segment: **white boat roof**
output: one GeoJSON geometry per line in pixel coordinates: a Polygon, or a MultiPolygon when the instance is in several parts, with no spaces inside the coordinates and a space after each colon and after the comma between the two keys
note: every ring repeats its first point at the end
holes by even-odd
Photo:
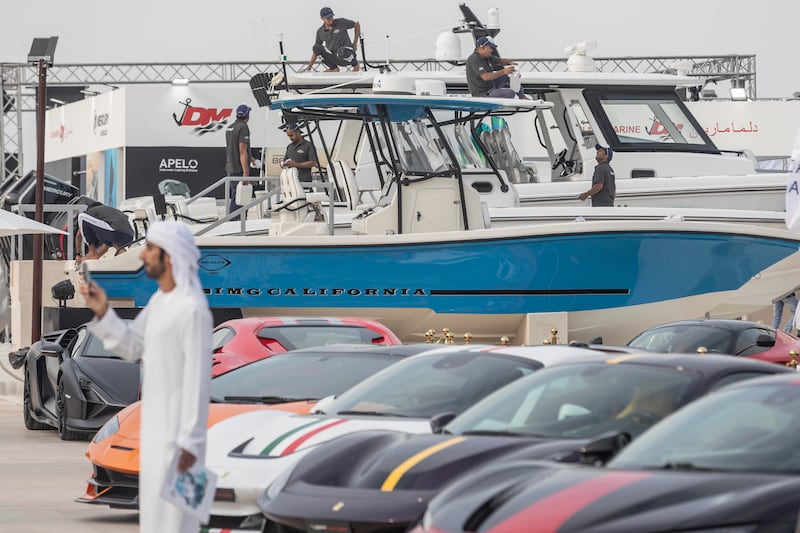
{"type": "MultiPolygon", "coordinates": [[[[521,72],[521,82],[527,87],[537,87],[628,86],[690,87],[700,85],[702,81],[695,77],[653,73],[639,73],[571,72],[521,72]]],[[[335,90],[345,89],[350,86],[355,87],[370,86],[376,76],[399,76],[420,79],[442,80],[447,84],[466,84],[466,76],[463,67],[447,71],[430,71],[381,73],[376,70],[353,72],[324,73],[320,72],[288,73],[289,86],[322,87],[331,87],[335,90]]]]}

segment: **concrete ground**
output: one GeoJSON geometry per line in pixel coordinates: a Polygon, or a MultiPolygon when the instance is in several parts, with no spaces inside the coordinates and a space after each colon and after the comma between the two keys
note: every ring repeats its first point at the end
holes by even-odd
{"type": "MultiPolygon", "coordinates": [[[[18,401],[13,395],[7,394],[0,401],[0,479],[4,480],[0,486],[0,531],[27,533],[49,533],[56,531],[63,533],[93,533],[138,532],[138,513],[76,503],[74,499],[83,494],[90,467],[88,460],[83,456],[88,443],[60,441],[54,431],[28,431],[23,425],[21,409],[21,393],[18,401]]],[[[5,352],[0,351],[5,360],[3,367],[7,366],[5,352]]]]}

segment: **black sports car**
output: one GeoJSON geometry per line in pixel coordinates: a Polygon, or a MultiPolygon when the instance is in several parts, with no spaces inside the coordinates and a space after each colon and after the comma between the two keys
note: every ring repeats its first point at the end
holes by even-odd
{"type": "Polygon", "coordinates": [[[24,362],[23,416],[26,429],[35,430],[55,428],[61,440],[75,440],[88,439],[112,416],[139,397],[140,365],[122,359],[104,348],[101,340],[92,335],[86,325],[46,334],[28,350],[24,362]]]}
{"type": "Polygon", "coordinates": [[[500,463],[463,477],[435,496],[413,533],[477,532],[508,533],[523,531],[600,533],[711,532],[740,533],[795,532],[800,508],[800,454],[797,447],[797,436],[800,432],[800,377],[787,375],[759,379],[733,385],[700,400],[656,426],[624,450],[603,469],[548,465],[542,462],[500,463]]]}
{"type": "Polygon", "coordinates": [[[673,355],[640,353],[612,356],[598,356],[549,367],[515,381],[482,400],[447,424],[440,435],[415,435],[386,431],[359,432],[335,439],[306,455],[291,471],[278,478],[261,497],[259,504],[267,518],[296,530],[370,532],[402,531],[422,514],[428,501],[451,480],[484,465],[499,460],[538,460],[598,464],[605,462],[629,441],[678,408],[725,384],[760,376],[789,372],[785,367],[757,361],[720,356],[673,355]]]}

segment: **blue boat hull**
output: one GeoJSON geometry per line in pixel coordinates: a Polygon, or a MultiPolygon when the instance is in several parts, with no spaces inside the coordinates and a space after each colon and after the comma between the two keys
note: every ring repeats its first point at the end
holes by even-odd
{"type": "MultiPolygon", "coordinates": [[[[201,246],[201,281],[213,308],[427,308],[439,313],[494,314],[589,311],[646,304],[737,289],[762,270],[798,251],[797,240],[708,231],[598,231],[445,241],[368,244],[285,246],[277,239],[264,238],[258,243],[238,238],[201,246]]],[[[133,300],[135,306],[144,306],[156,287],[141,268],[130,272],[99,270],[93,276],[112,298],[133,300]]]]}

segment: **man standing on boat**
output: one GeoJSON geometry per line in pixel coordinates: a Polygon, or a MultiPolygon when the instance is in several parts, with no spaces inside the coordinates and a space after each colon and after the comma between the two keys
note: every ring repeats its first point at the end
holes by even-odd
{"type": "Polygon", "coordinates": [[[468,58],[466,64],[466,74],[468,86],[472,96],[483,97],[513,98],[518,95],[521,99],[526,97],[522,89],[517,93],[507,85],[509,81],[508,75],[515,71],[515,67],[511,61],[503,59],[495,53],[497,48],[489,36],[477,38],[475,51],[468,58]]]}
{"type": "Polygon", "coordinates": [[[282,168],[298,168],[298,177],[301,182],[311,182],[312,178],[311,169],[317,166],[317,155],[314,147],[312,143],[302,137],[300,130],[300,126],[296,123],[291,123],[286,126],[286,133],[291,142],[287,147],[284,159],[281,163],[282,168]]]}
{"type": "Polygon", "coordinates": [[[311,70],[317,58],[322,57],[323,64],[327,67],[325,72],[338,72],[340,66],[350,66],[354,72],[360,70],[357,58],[357,48],[360,37],[360,22],[342,18],[335,18],[333,11],[330,7],[323,7],[319,13],[323,23],[317,31],[312,56],[303,71],[311,70]],[[354,29],[354,35],[352,43],[348,34],[348,29],[354,29]]]}
{"type": "Polygon", "coordinates": [[[591,196],[592,206],[596,207],[601,206],[613,206],[614,204],[616,190],[615,183],[615,174],[609,163],[613,156],[613,152],[610,147],[606,147],[596,144],[596,157],[597,165],[595,168],[592,180],[592,187],[587,191],[579,195],[579,200],[584,201],[591,196]]]}
{"type": "MultiPolygon", "coordinates": [[[[236,110],[236,121],[226,129],[226,171],[228,176],[249,176],[249,172],[251,160],[250,147],[250,132],[248,124],[251,108],[245,104],[240,104],[236,110]]],[[[233,212],[241,206],[235,203],[237,182],[230,182],[228,186],[230,203],[228,213],[233,212]]],[[[250,181],[241,181],[246,186],[250,181]]],[[[239,220],[239,215],[230,220],[239,220]]]]}

